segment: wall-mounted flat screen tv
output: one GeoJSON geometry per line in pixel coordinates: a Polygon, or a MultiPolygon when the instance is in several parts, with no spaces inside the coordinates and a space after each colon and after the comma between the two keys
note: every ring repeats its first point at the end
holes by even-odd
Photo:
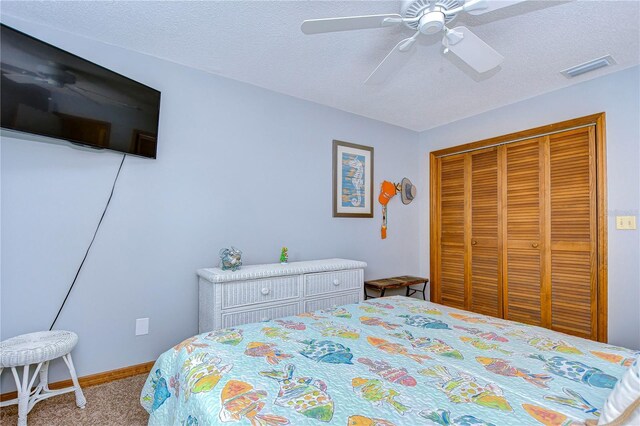
{"type": "Polygon", "coordinates": [[[4,25],[1,24],[0,49],[1,77],[1,127],[10,130],[45,136],[99,149],[108,149],[156,159],[160,97],[161,92],[4,25]]]}

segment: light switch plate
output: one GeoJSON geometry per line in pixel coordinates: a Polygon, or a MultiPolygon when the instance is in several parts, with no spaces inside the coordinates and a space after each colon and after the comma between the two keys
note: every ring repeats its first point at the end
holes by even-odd
{"type": "Polygon", "coordinates": [[[135,335],[137,336],[141,335],[145,335],[149,333],[149,318],[140,318],[136,320],[135,335]]]}
{"type": "Polygon", "coordinates": [[[636,220],[636,216],[616,216],[616,229],[623,230],[633,230],[637,229],[636,220]]]}

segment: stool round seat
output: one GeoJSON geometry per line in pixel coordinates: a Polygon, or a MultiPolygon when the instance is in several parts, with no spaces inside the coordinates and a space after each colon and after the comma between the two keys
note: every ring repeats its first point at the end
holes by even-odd
{"type": "Polygon", "coordinates": [[[0,368],[4,368],[36,364],[58,358],[70,353],[78,341],[78,337],[74,332],[60,330],[37,332],[21,335],[0,342],[0,368]]]}

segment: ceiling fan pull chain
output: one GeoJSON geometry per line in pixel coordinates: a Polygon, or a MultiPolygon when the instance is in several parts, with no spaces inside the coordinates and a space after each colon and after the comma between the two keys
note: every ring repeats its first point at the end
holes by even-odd
{"type": "Polygon", "coordinates": [[[444,47],[443,52],[445,55],[450,52],[449,47],[449,42],[448,35],[450,32],[450,30],[449,29],[445,27],[444,29],[445,33],[445,35],[443,38],[442,43],[444,47]]]}

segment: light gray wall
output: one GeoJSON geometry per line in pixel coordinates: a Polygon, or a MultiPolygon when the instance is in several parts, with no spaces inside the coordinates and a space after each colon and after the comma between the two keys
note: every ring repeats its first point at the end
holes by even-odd
{"type": "MultiPolygon", "coordinates": [[[[216,266],[219,249],[232,244],[243,250],[245,264],[278,262],[281,246],[289,246],[290,261],[338,257],[367,261],[366,278],[418,273],[418,203],[405,206],[396,199],[390,207],[388,240],[379,239],[380,211],[376,207],[374,219],[332,218],[332,139],[337,139],[375,147],[375,195],[381,180],[418,179],[418,134],[407,130],[95,42],[3,17],[4,22],[162,91],[158,160],[126,158],[110,207],[83,270],[56,327],[75,331],[81,339],[73,355],[80,376],[154,360],[164,350],[197,332],[197,295],[196,268],[216,266]],[[150,335],[134,337],[135,318],[150,317],[150,335]]],[[[120,154],[87,152],[63,146],[3,137],[1,145],[2,211],[1,339],[33,331],[48,329],[83,256],[101,214],[121,158],[120,154]]],[[[68,377],[59,362],[50,377],[54,382],[68,377]]],[[[15,389],[10,375],[3,374],[3,393],[15,389]]]]}
{"type": "MultiPolygon", "coordinates": [[[[609,257],[609,343],[640,349],[640,231],[615,230],[615,215],[640,215],[640,87],[639,80],[640,68],[634,67],[613,74],[583,82],[572,86],[423,132],[420,136],[420,187],[429,188],[429,152],[439,149],[600,112],[606,112],[607,148],[607,169],[609,257]]],[[[429,274],[429,208],[427,196],[420,199],[420,265],[422,274],[429,274]]]]}

